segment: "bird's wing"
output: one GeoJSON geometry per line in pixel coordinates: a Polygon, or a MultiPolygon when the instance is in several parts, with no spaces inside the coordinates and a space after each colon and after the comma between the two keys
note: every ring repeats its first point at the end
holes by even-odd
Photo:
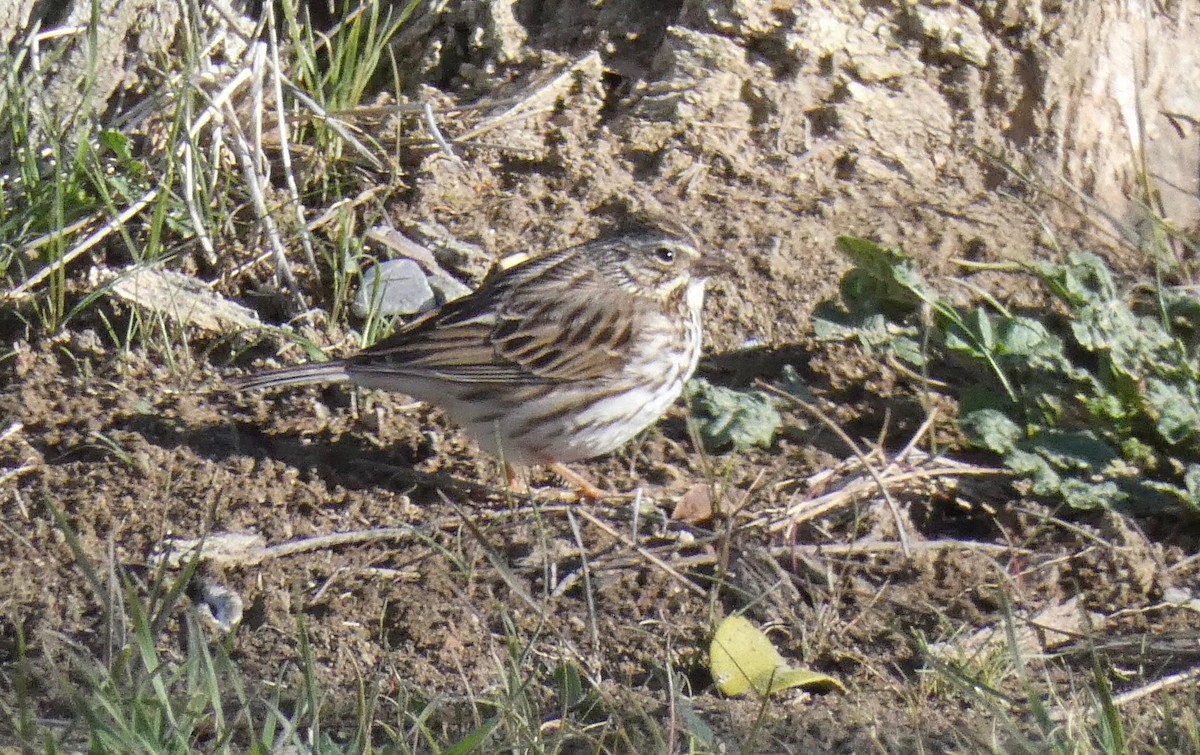
{"type": "Polygon", "coordinates": [[[597,289],[593,271],[573,257],[560,253],[526,262],[491,274],[475,293],[449,303],[408,324],[403,329],[348,360],[350,373],[396,373],[462,382],[556,382],[599,378],[618,370],[625,363],[623,351],[633,337],[633,318],[638,312],[638,301],[626,306],[614,301],[612,292],[597,289]]]}
{"type": "Polygon", "coordinates": [[[596,379],[612,374],[624,367],[636,317],[640,312],[634,297],[599,287],[586,280],[576,280],[557,286],[515,290],[497,313],[491,337],[497,358],[505,363],[516,364],[528,373],[544,380],[565,381],[596,379]]]}

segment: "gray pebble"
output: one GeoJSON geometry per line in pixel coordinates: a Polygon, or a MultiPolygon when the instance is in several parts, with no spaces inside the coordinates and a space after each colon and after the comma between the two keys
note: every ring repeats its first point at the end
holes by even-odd
{"type": "Polygon", "coordinates": [[[409,259],[397,259],[386,261],[363,270],[360,286],[351,309],[357,317],[364,317],[374,308],[380,315],[413,315],[429,310],[435,305],[435,297],[426,275],[418,263],[409,259]]]}
{"type": "Polygon", "coordinates": [[[436,295],[438,304],[442,304],[462,297],[470,293],[472,289],[457,279],[445,274],[430,274],[428,281],[436,295]]]}

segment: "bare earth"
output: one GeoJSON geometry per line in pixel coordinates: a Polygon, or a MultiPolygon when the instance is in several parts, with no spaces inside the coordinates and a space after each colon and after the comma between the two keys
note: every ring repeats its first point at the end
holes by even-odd
{"type": "MultiPolygon", "coordinates": [[[[1022,499],[995,476],[919,486],[896,495],[912,556],[900,551],[896,518],[874,491],[788,529],[786,510],[844,481],[813,477],[855,456],[842,441],[803,412],[792,412],[772,448],[713,455],[696,451],[681,406],[629,447],[579,468],[618,497],[592,506],[562,505],[556,478],[533,471],[534,497],[508,497],[496,461],[480,455],[436,410],[395,395],[317,388],[239,396],[221,386],[277,342],[235,355],[237,340],[197,334],[175,353],[118,352],[99,318],[85,318],[60,337],[23,344],[0,368],[0,432],[0,470],[22,470],[0,482],[0,656],[13,657],[19,625],[35,663],[49,667],[75,647],[102,650],[108,641],[96,598],[55,520],[61,514],[98,570],[119,564],[142,590],[156,579],[155,558],[172,539],[257,532],[269,547],[342,532],[362,536],[241,563],[207,562],[202,575],[242,596],[246,616],[227,646],[248,679],[295,686],[298,637],[306,631],[331,711],[351,711],[360,681],[461,708],[467,724],[473,700],[498,694],[517,653],[548,721],[560,714],[551,672],[563,661],[575,662],[619,708],[671,721],[670,674],[721,742],[753,752],[935,752],[1005,740],[985,704],[931,683],[921,645],[959,638],[1066,603],[1075,629],[1086,609],[1099,639],[1135,638],[1111,653],[1133,688],[1190,664],[1187,654],[1150,652],[1136,638],[1200,630],[1200,616],[1162,603],[1165,588],[1196,583],[1200,530],[1194,522],[1135,521],[1111,515],[1071,516],[1022,499]],[[784,692],[767,705],[718,695],[707,670],[707,645],[716,620],[735,610],[766,626],[785,658],[841,679],[848,692],[784,692]],[[670,518],[676,502],[696,484],[710,485],[721,515],[693,526],[670,518]]],[[[1121,199],[1130,148],[1103,154],[1068,111],[1109,115],[1081,100],[1084,82],[1113,77],[1072,63],[1070,37],[1103,32],[1111,18],[1080,9],[1008,18],[950,4],[869,3],[870,12],[833,1],[808,3],[803,14],[780,2],[671,3],[626,22],[627,3],[550,2],[509,19],[469,18],[487,31],[467,54],[470,71],[420,91],[439,105],[528,95],[535,83],[575,64],[576,71],[538,114],[500,123],[454,161],[434,148],[418,152],[404,198],[386,209],[395,222],[430,221],[494,255],[550,249],[589,238],[617,211],[645,208],[684,220],[711,252],[735,262],[736,275],[715,283],[707,310],[708,378],[737,387],[796,367],[818,403],[861,447],[901,451],[928,416],[919,384],[849,347],[813,342],[808,317],[816,303],[835,295],[845,264],[832,247],[839,234],[862,235],[905,247],[932,277],[958,273],[951,260],[999,261],[1053,255],[1042,221],[1052,222],[1061,242],[1101,250],[1125,273],[1144,274],[1148,263],[1099,222],[1072,212],[1037,187],[1004,170],[1001,160],[1052,182],[1062,178],[1107,201],[1114,216],[1134,224],[1137,204],[1121,199]]],[[[1091,680],[1092,656],[1068,641],[1064,658],[1037,670],[1058,701],[1076,703],[1069,680],[1091,680]]],[[[1166,165],[1187,167],[1189,143],[1155,132],[1153,150],[1166,165]]],[[[45,716],[66,715],[63,691],[49,682],[38,694],[45,716]]],[[[221,280],[219,291],[254,306],[245,277],[221,280]]],[[[487,111],[442,125],[453,136],[490,117],[487,111]]],[[[946,403],[931,435],[952,445],[946,403]]],[[[455,26],[445,20],[428,33],[429,50],[455,26]]],[[[996,685],[1019,698],[1023,689],[1009,671],[996,685]]],[[[20,322],[4,317],[5,339],[21,338],[20,322]]],[[[168,651],[179,631],[178,617],[163,632],[168,651]]],[[[222,262],[226,273],[252,256],[249,252],[222,262]]],[[[104,311],[119,321],[129,309],[111,302],[104,311]]],[[[293,347],[279,361],[303,359],[293,347]]]]}

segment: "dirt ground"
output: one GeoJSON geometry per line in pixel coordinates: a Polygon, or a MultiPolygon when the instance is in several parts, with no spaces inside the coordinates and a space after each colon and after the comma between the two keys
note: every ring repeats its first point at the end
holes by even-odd
{"type": "MultiPolygon", "coordinates": [[[[156,578],[155,559],[173,539],[255,532],[269,547],[342,532],[360,536],[272,554],[257,563],[205,563],[201,576],[242,596],[246,615],[227,645],[248,679],[296,685],[297,636],[307,633],[330,710],[350,709],[361,680],[469,712],[473,701],[501,690],[514,653],[520,655],[549,721],[559,709],[551,674],[564,659],[580,665],[605,694],[667,722],[676,713],[668,689],[680,686],[721,744],[754,752],[937,752],[1007,741],[985,701],[931,683],[924,647],[1067,604],[1087,613],[1132,688],[1191,664],[1195,651],[1137,642],[1200,631],[1200,616],[1164,603],[1164,590],[1196,584],[1197,523],[1132,520],[1110,514],[1070,515],[1021,498],[997,478],[928,484],[896,497],[912,555],[900,552],[895,515],[871,493],[788,528],[788,511],[846,478],[817,476],[854,458],[840,439],[797,410],[770,449],[701,455],[689,437],[682,405],[630,447],[579,468],[618,497],[583,508],[560,503],[554,477],[534,470],[532,498],[507,496],[495,461],[481,455],[437,410],[399,396],[317,388],[241,396],[222,386],[274,343],[233,356],[232,339],[192,334],[174,353],[114,349],[102,319],[85,317],[60,336],[18,342],[16,355],[0,364],[0,474],[0,545],[0,655],[14,655],[18,626],[35,662],[52,665],[73,647],[101,653],[109,639],[72,547],[55,521],[61,514],[98,570],[117,564],[142,591],[156,578]],[[839,678],[847,692],[785,692],[768,705],[718,695],[707,670],[707,644],[717,619],[736,610],[767,626],[785,658],[839,678]],[[694,525],[670,518],[677,500],[697,484],[710,485],[722,515],[694,525]]],[[[904,246],[932,277],[957,272],[951,260],[1001,261],[1053,254],[1057,243],[1100,250],[1127,273],[1145,273],[1149,261],[1104,223],[1069,210],[1067,183],[1105,201],[1113,217],[1137,225],[1128,147],[1105,154],[1089,136],[1109,110],[1080,99],[1118,77],[1074,60],[1073,36],[1108,38],[1105,24],[1155,23],[1056,4],[865,3],[674,2],[632,15],[628,4],[561,1],[450,11],[426,29],[412,93],[440,105],[508,100],[574,65],[547,109],[498,124],[454,160],[434,148],[416,155],[403,198],[386,210],[396,223],[431,222],[495,255],[554,248],[588,238],[621,211],[652,210],[685,221],[711,253],[735,262],[735,274],[714,284],[706,314],[709,357],[701,371],[715,382],[740,385],[795,367],[818,403],[866,448],[886,431],[885,451],[902,450],[927,417],[919,385],[850,347],[813,342],[808,317],[816,303],[835,295],[844,264],[832,242],[844,233],[904,246]]],[[[1094,664],[1086,642],[1074,635],[1039,672],[1050,694],[1070,703],[1094,664]]],[[[1150,158],[1186,169],[1195,138],[1174,140],[1151,127],[1150,158]]],[[[250,254],[225,260],[210,277],[223,294],[253,304],[248,278],[227,277],[250,254]]],[[[46,717],[65,716],[70,702],[50,683],[38,698],[46,717]]],[[[1148,86],[1150,116],[1180,107],[1167,86],[1148,86]]],[[[1011,670],[996,685],[1019,700],[1023,691],[1011,670]]],[[[119,325],[129,309],[106,301],[100,311],[119,325]]],[[[21,319],[5,316],[5,339],[23,338],[21,319]]],[[[948,403],[932,434],[948,442],[948,403]]],[[[1171,21],[1198,13],[1186,3],[1169,7],[1171,21]]],[[[478,126],[478,120],[443,124],[450,135],[478,126]]],[[[1180,202],[1180,225],[1196,222],[1180,202]]],[[[81,274],[70,295],[88,292],[81,274]]]]}

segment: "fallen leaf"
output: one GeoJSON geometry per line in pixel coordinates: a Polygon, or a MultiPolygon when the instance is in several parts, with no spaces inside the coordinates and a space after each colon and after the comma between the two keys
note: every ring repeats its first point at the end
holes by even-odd
{"type": "Polygon", "coordinates": [[[740,696],[751,690],[763,697],[789,688],[805,686],[835,687],[845,692],[844,687],[836,678],[806,669],[790,667],[767,636],[742,616],[730,615],[718,626],[710,647],[710,670],[719,690],[727,696],[740,696]]]}
{"type": "Polygon", "coordinates": [[[699,483],[692,486],[680,497],[675,506],[671,516],[673,520],[683,521],[692,524],[697,524],[711,518],[713,510],[710,487],[704,483],[699,483]]]}

